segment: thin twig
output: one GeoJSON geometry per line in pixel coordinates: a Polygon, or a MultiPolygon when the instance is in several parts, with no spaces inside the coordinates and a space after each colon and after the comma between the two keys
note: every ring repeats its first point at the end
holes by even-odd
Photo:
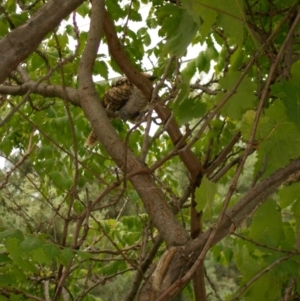
{"type": "Polygon", "coordinates": [[[47,301],[51,301],[50,295],[49,292],[49,280],[45,280],[44,282],[43,280],[44,286],[44,292],[45,300],[47,301]]]}
{"type": "Polygon", "coordinates": [[[267,249],[277,252],[282,253],[286,253],[291,255],[295,255],[299,254],[300,256],[300,251],[286,250],[284,250],[268,246],[257,242],[251,239],[241,235],[237,233],[232,233],[232,235],[233,235],[251,243],[257,246],[267,249]]]}
{"type": "Polygon", "coordinates": [[[208,274],[206,269],[204,269],[205,275],[205,277],[207,280],[212,289],[213,290],[216,297],[219,301],[223,301],[222,300],[219,294],[216,286],[210,278],[208,274]]]}
{"type": "Polygon", "coordinates": [[[293,254],[289,254],[275,261],[260,272],[257,274],[245,284],[235,296],[231,299],[229,301],[239,300],[242,295],[252,284],[266,273],[268,272],[277,265],[286,260],[287,260],[293,256],[294,256],[293,254]]]}
{"type": "MultiPolygon", "coordinates": [[[[156,301],[161,301],[173,291],[178,289],[192,279],[194,274],[197,270],[199,266],[203,261],[207,252],[210,248],[222,222],[230,200],[235,190],[238,180],[247,157],[252,147],[252,144],[254,140],[256,131],[265,100],[267,97],[270,86],[276,71],[276,69],[282,57],[283,52],[300,18],[300,9],[281,47],[273,64],[271,65],[267,79],[257,110],[253,126],[251,132],[250,137],[247,143],[246,148],[234,176],[230,187],[226,196],[220,213],[217,221],[213,228],[212,228],[208,238],[202,250],[193,265],[190,269],[183,277],[172,284],[156,301]]],[[[221,109],[220,105],[228,100],[227,98],[231,93],[237,89],[242,80],[246,75],[246,70],[248,71],[252,65],[255,59],[259,52],[256,52],[250,61],[242,74],[239,79],[231,90],[221,102],[214,111],[215,115],[218,112],[217,108],[221,109]]]]}
{"type": "Polygon", "coordinates": [[[3,180],[1,181],[0,186],[0,190],[4,188],[7,183],[9,178],[13,172],[23,164],[26,159],[27,159],[34,149],[36,145],[37,144],[33,144],[33,138],[34,130],[33,130],[30,136],[28,146],[26,151],[22,157],[6,174],[3,180]]]}
{"type": "Polygon", "coordinates": [[[152,119],[151,117],[155,102],[156,98],[157,100],[158,93],[160,89],[163,85],[168,75],[169,70],[171,67],[175,57],[171,57],[166,67],[163,75],[159,81],[154,88],[152,94],[150,102],[150,106],[152,106],[152,108],[150,108],[149,113],[147,117],[147,123],[145,131],[144,136],[142,147],[142,152],[140,158],[142,162],[144,162],[148,152],[151,144],[150,142],[153,142],[153,139],[150,140],[149,133],[151,127],[152,119]]]}

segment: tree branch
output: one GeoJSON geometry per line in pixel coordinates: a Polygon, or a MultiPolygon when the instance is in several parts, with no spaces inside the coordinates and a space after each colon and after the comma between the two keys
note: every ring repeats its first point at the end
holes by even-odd
{"type": "MultiPolygon", "coordinates": [[[[214,226],[203,233],[196,239],[190,242],[186,246],[185,253],[187,257],[191,258],[194,252],[198,255],[191,268],[186,263],[183,269],[184,256],[181,256],[181,269],[177,271],[178,275],[175,275],[173,268],[169,268],[168,272],[172,273],[173,279],[177,279],[183,274],[185,275],[178,280],[174,281],[170,287],[162,286],[159,296],[155,301],[169,300],[173,299],[167,297],[172,291],[172,296],[174,296],[191,280],[199,265],[203,260],[208,248],[214,245],[231,233],[233,229],[237,228],[247,216],[255,210],[262,203],[267,200],[269,196],[275,192],[281,184],[285,182],[291,174],[300,171],[300,158],[293,161],[285,167],[276,171],[269,177],[264,180],[246,193],[234,206],[227,210],[224,217],[219,224],[217,228],[214,226]],[[213,229],[216,229],[213,238],[211,235],[213,229]]],[[[180,265],[180,262],[171,262],[171,265],[180,265]]],[[[170,277],[167,272],[165,278],[170,277]]],[[[295,254],[290,254],[287,256],[291,256],[295,254]]]]}
{"type": "Polygon", "coordinates": [[[30,80],[20,86],[12,86],[0,85],[0,93],[6,95],[16,95],[20,96],[24,95],[29,91],[32,93],[40,95],[46,97],[58,97],[58,98],[70,101],[74,106],[80,106],[80,99],[79,94],[77,89],[69,87],[65,87],[65,93],[62,85],[57,85],[41,84],[37,85],[37,82],[30,80]],[[64,98],[67,97],[67,99],[64,98]]]}
{"type": "MultiPolygon", "coordinates": [[[[140,76],[140,72],[136,69],[129,59],[119,41],[116,32],[114,24],[107,12],[105,12],[104,32],[106,36],[110,54],[117,63],[120,68],[134,85],[138,87],[145,95],[150,100],[152,97],[152,92],[153,88],[150,81],[140,76]]],[[[159,117],[164,123],[168,120],[168,125],[166,129],[173,143],[176,144],[182,137],[182,135],[177,124],[173,117],[169,120],[171,113],[169,109],[158,102],[154,108],[159,117]]],[[[202,174],[202,167],[199,161],[193,152],[188,147],[184,151],[180,152],[180,157],[183,162],[191,174],[192,182],[199,184],[202,174]]],[[[183,142],[181,147],[185,146],[185,142],[183,142]]]]}
{"type": "MultiPolygon", "coordinates": [[[[125,170],[128,174],[137,172],[142,169],[146,169],[145,165],[137,159],[131,151],[120,138],[111,124],[104,109],[101,105],[95,89],[92,77],[92,68],[97,55],[102,29],[103,13],[96,21],[92,17],[87,43],[80,62],[78,71],[79,89],[82,109],[89,120],[99,140],[120,169],[125,170]],[[127,161],[124,160],[126,154],[127,161]]],[[[185,243],[189,239],[187,232],[176,219],[174,215],[168,207],[162,192],[156,185],[152,175],[148,173],[144,173],[129,178],[143,202],[146,209],[152,220],[154,225],[158,230],[168,245],[176,245],[185,243]]],[[[107,26],[105,17],[104,26],[107,26]]],[[[98,6],[101,4],[94,4],[98,6]]]]}
{"type": "Polygon", "coordinates": [[[239,300],[242,295],[252,284],[266,273],[268,272],[274,267],[284,261],[287,260],[293,256],[295,256],[291,254],[290,254],[278,259],[264,269],[248,281],[236,295],[234,298],[230,299],[230,301],[239,300]]]}
{"type": "Polygon", "coordinates": [[[44,37],[51,31],[60,24],[61,20],[66,17],[81,4],[85,1],[83,0],[76,0],[54,1],[53,0],[47,2],[34,16],[24,24],[15,29],[2,39],[0,41],[0,83],[2,83],[9,75],[12,71],[16,69],[19,64],[38,47],[44,37]]]}

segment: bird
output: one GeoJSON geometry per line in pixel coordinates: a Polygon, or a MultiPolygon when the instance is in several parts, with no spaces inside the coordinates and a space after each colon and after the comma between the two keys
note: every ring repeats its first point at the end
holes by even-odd
{"type": "MultiPolygon", "coordinates": [[[[120,117],[122,120],[127,121],[134,123],[140,120],[141,115],[146,108],[148,103],[147,99],[142,92],[142,91],[132,84],[129,79],[125,77],[121,77],[111,85],[111,86],[105,93],[102,100],[102,104],[105,109],[110,112],[114,112],[114,116],[120,117]]],[[[85,145],[89,147],[94,146],[98,142],[97,137],[93,130],[92,130],[90,134],[86,140],[85,145]]],[[[153,81],[157,78],[152,75],[145,73],[141,74],[149,79],[149,80],[153,81]]]]}

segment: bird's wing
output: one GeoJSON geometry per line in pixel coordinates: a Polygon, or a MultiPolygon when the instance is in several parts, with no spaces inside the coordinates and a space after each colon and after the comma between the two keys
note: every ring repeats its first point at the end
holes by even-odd
{"type": "Polygon", "coordinates": [[[119,111],[127,102],[131,94],[132,94],[133,86],[127,78],[122,78],[120,79],[114,83],[112,85],[107,91],[104,96],[103,101],[103,106],[107,109],[113,112],[119,111]]]}

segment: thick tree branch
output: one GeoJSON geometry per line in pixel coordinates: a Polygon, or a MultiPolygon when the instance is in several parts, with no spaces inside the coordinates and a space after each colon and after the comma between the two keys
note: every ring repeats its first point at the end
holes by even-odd
{"type": "MultiPolygon", "coordinates": [[[[109,48],[110,53],[121,69],[126,75],[130,80],[133,83],[142,91],[149,100],[152,98],[152,92],[153,88],[151,82],[147,79],[140,76],[140,72],[136,69],[129,59],[120,43],[116,33],[115,26],[107,12],[105,12],[104,30],[109,48]]],[[[187,148],[179,154],[181,159],[191,174],[192,182],[198,184],[201,178],[202,174],[202,167],[199,161],[192,151],[188,148],[187,148]]],[[[166,129],[173,143],[176,144],[182,137],[182,135],[177,124],[172,116],[170,121],[168,121],[168,125],[166,129]]],[[[159,117],[164,123],[170,118],[171,114],[170,110],[166,107],[162,105],[158,103],[154,108],[159,117]]],[[[183,142],[181,147],[185,146],[185,142],[183,142]]]]}
{"type": "Polygon", "coordinates": [[[81,4],[85,1],[83,0],[75,0],[55,1],[53,0],[48,2],[26,23],[20,26],[7,35],[7,36],[0,40],[0,83],[2,83],[9,75],[24,59],[36,49],[46,35],[48,33],[60,24],[61,20],[66,17],[81,4]]]}
{"type": "Polygon", "coordinates": [[[74,106],[80,106],[80,99],[79,94],[77,89],[69,87],[65,87],[65,93],[62,85],[57,85],[41,84],[37,85],[37,82],[30,80],[20,86],[12,86],[0,85],[0,93],[6,95],[16,95],[20,96],[24,95],[29,91],[34,94],[37,94],[46,97],[55,97],[66,100],[70,101],[74,106]],[[67,99],[64,98],[67,97],[67,99]]]}
{"type": "MultiPolygon", "coordinates": [[[[246,193],[234,206],[227,210],[225,216],[220,223],[214,236],[208,247],[210,247],[216,244],[227,236],[233,231],[260,205],[270,197],[289,177],[292,174],[300,171],[300,159],[296,159],[284,168],[278,170],[246,193]]],[[[206,250],[203,249],[207,242],[215,226],[213,226],[204,232],[196,239],[189,242],[184,250],[178,248],[177,253],[173,258],[161,282],[160,291],[155,292],[156,301],[165,301],[174,300],[174,298],[191,279],[203,260],[206,250]],[[190,266],[191,262],[187,262],[187,258],[194,262],[192,267],[190,266]]],[[[155,277],[155,272],[141,290],[145,292],[152,288],[152,278],[155,277]]],[[[141,292],[139,300],[144,300],[141,292]]]]}
{"type": "MultiPolygon", "coordinates": [[[[215,237],[213,241],[213,245],[217,243],[228,235],[231,231],[237,227],[260,205],[267,200],[269,196],[273,194],[291,175],[300,171],[300,158],[293,160],[290,164],[283,168],[276,171],[273,174],[251,189],[232,207],[226,211],[225,217],[222,221],[215,237]]],[[[198,250],[203,243],[203,238],[208,236],[212,229],[210,229],[205,232],[197,239],[191,243],[192,250],[198,250]]]]}
{"type": "MultiPolygon", "coordinates": [[[[204,246],[195,262],[189,271],[179,280],[173,284],[159,297],[157,301],[164,300],[164,298],[179,291],[190,281],[200,265],[202,264],[206,254],[211,247],[215,244],[221,230],[225,234],[222,238],[223,238],[230,233],[231,229],[235,229],[246,217],[241,213],[244,209],[249,215],[258,206],[267,199],[267,197],[275,191],[282,182],[283,181],[276,182],[276,180],[286,173],[279,169],[279,176],[276,171],[273,175],[272,180],[274,183],[270,184],[269,181],[271,177],[262,182],[261,184],[250,190],[248,194],[252,191],[256,191],[256,188],[263,186],[262,183],[267,183],[267,186],[258,195],[254,195],[252,199],[244,205],[242,200],[238,201],[239,207],[239,218],[242,217],[242,219],[238,219],[235,215],[233,209],[235,206],[226,214],[227,207],[233,194],[243,167],[252,147],[256,131],[264,103],[268,95],[270,85],[276,74],[276,70],[281,59],[285,48],[296,27],[300,18],[300,11],[299,11],[285,39],[280,48],[276,58],[270,68],[269,72],[260,100],[253,125],[251,131],[250,137],[247,143],[246,148],[233,178],[232,183],[224,200],[222,208],[217,221],[213,227],[209,232],[208,238],[204,246]],[[222,230],[224,227],[229,232],[225,233],[222,230]]],[[[285,176],[288,176],[292,173],[289,173],[285,176]]]]}
{"type": "MultiPolygon", "coordinates": [[[[134,173],[146,168],[134,155],[131,151],[120,138],[111,124],[104,109],[101,105],[96,92],[92,78],[92,70],[100,42],[101,32],[102,34],[103,15],[102,13],[103,7],[96,1],[92,8],[98,11],[92,14],[90,29],[87,43],[80,62],[78,71],[79,87],[82,109],[91,123],[98,138],[117,165],[124,171],[125,169],[127,174],[134,173]]],[[[151,174],[144,173],[129,178],[141,198],[147,211],[150,216],[153,223],[160,233],[165,241],[170,245],[176,245],[185,243],[188,239],[188,232],[182,227],[168,207],[161,190],[157,187],[151,174]]]]}
{"type": "MultiPolygon", "coordinates": [[[[117,63],[118,65],[130,80],[133,83],[142,91],[149,100],[153,101],[158,91],[153,91],[150,81],[141,77],[138,71],[130,61],[123,48],[117,36],[114,24],[110,18],[107,12],[105,12],[105,16],[104,29],[110,53],[117,63]]],[[[166,107],[157,102],[154,109],[164,124],[168,123],[165,127],[174,145],[180,148],[184,147],[186,144],[175,120],[172,116],[170,110],[166,107]]],[[[200,184],[202,176],[202,165],[190,148],[185,148],[184,150],[179,152],[179,156],[189,171],[191,176],[191,184],[194,188],[200,184]]],[[[192,216],[197,216],[195,208],[191,207],[192,216]]],[[[194,224],[195,220],[190,223],[194,224]]],[[[197,220],[196,223],[201,222],[197,220]]]]}

